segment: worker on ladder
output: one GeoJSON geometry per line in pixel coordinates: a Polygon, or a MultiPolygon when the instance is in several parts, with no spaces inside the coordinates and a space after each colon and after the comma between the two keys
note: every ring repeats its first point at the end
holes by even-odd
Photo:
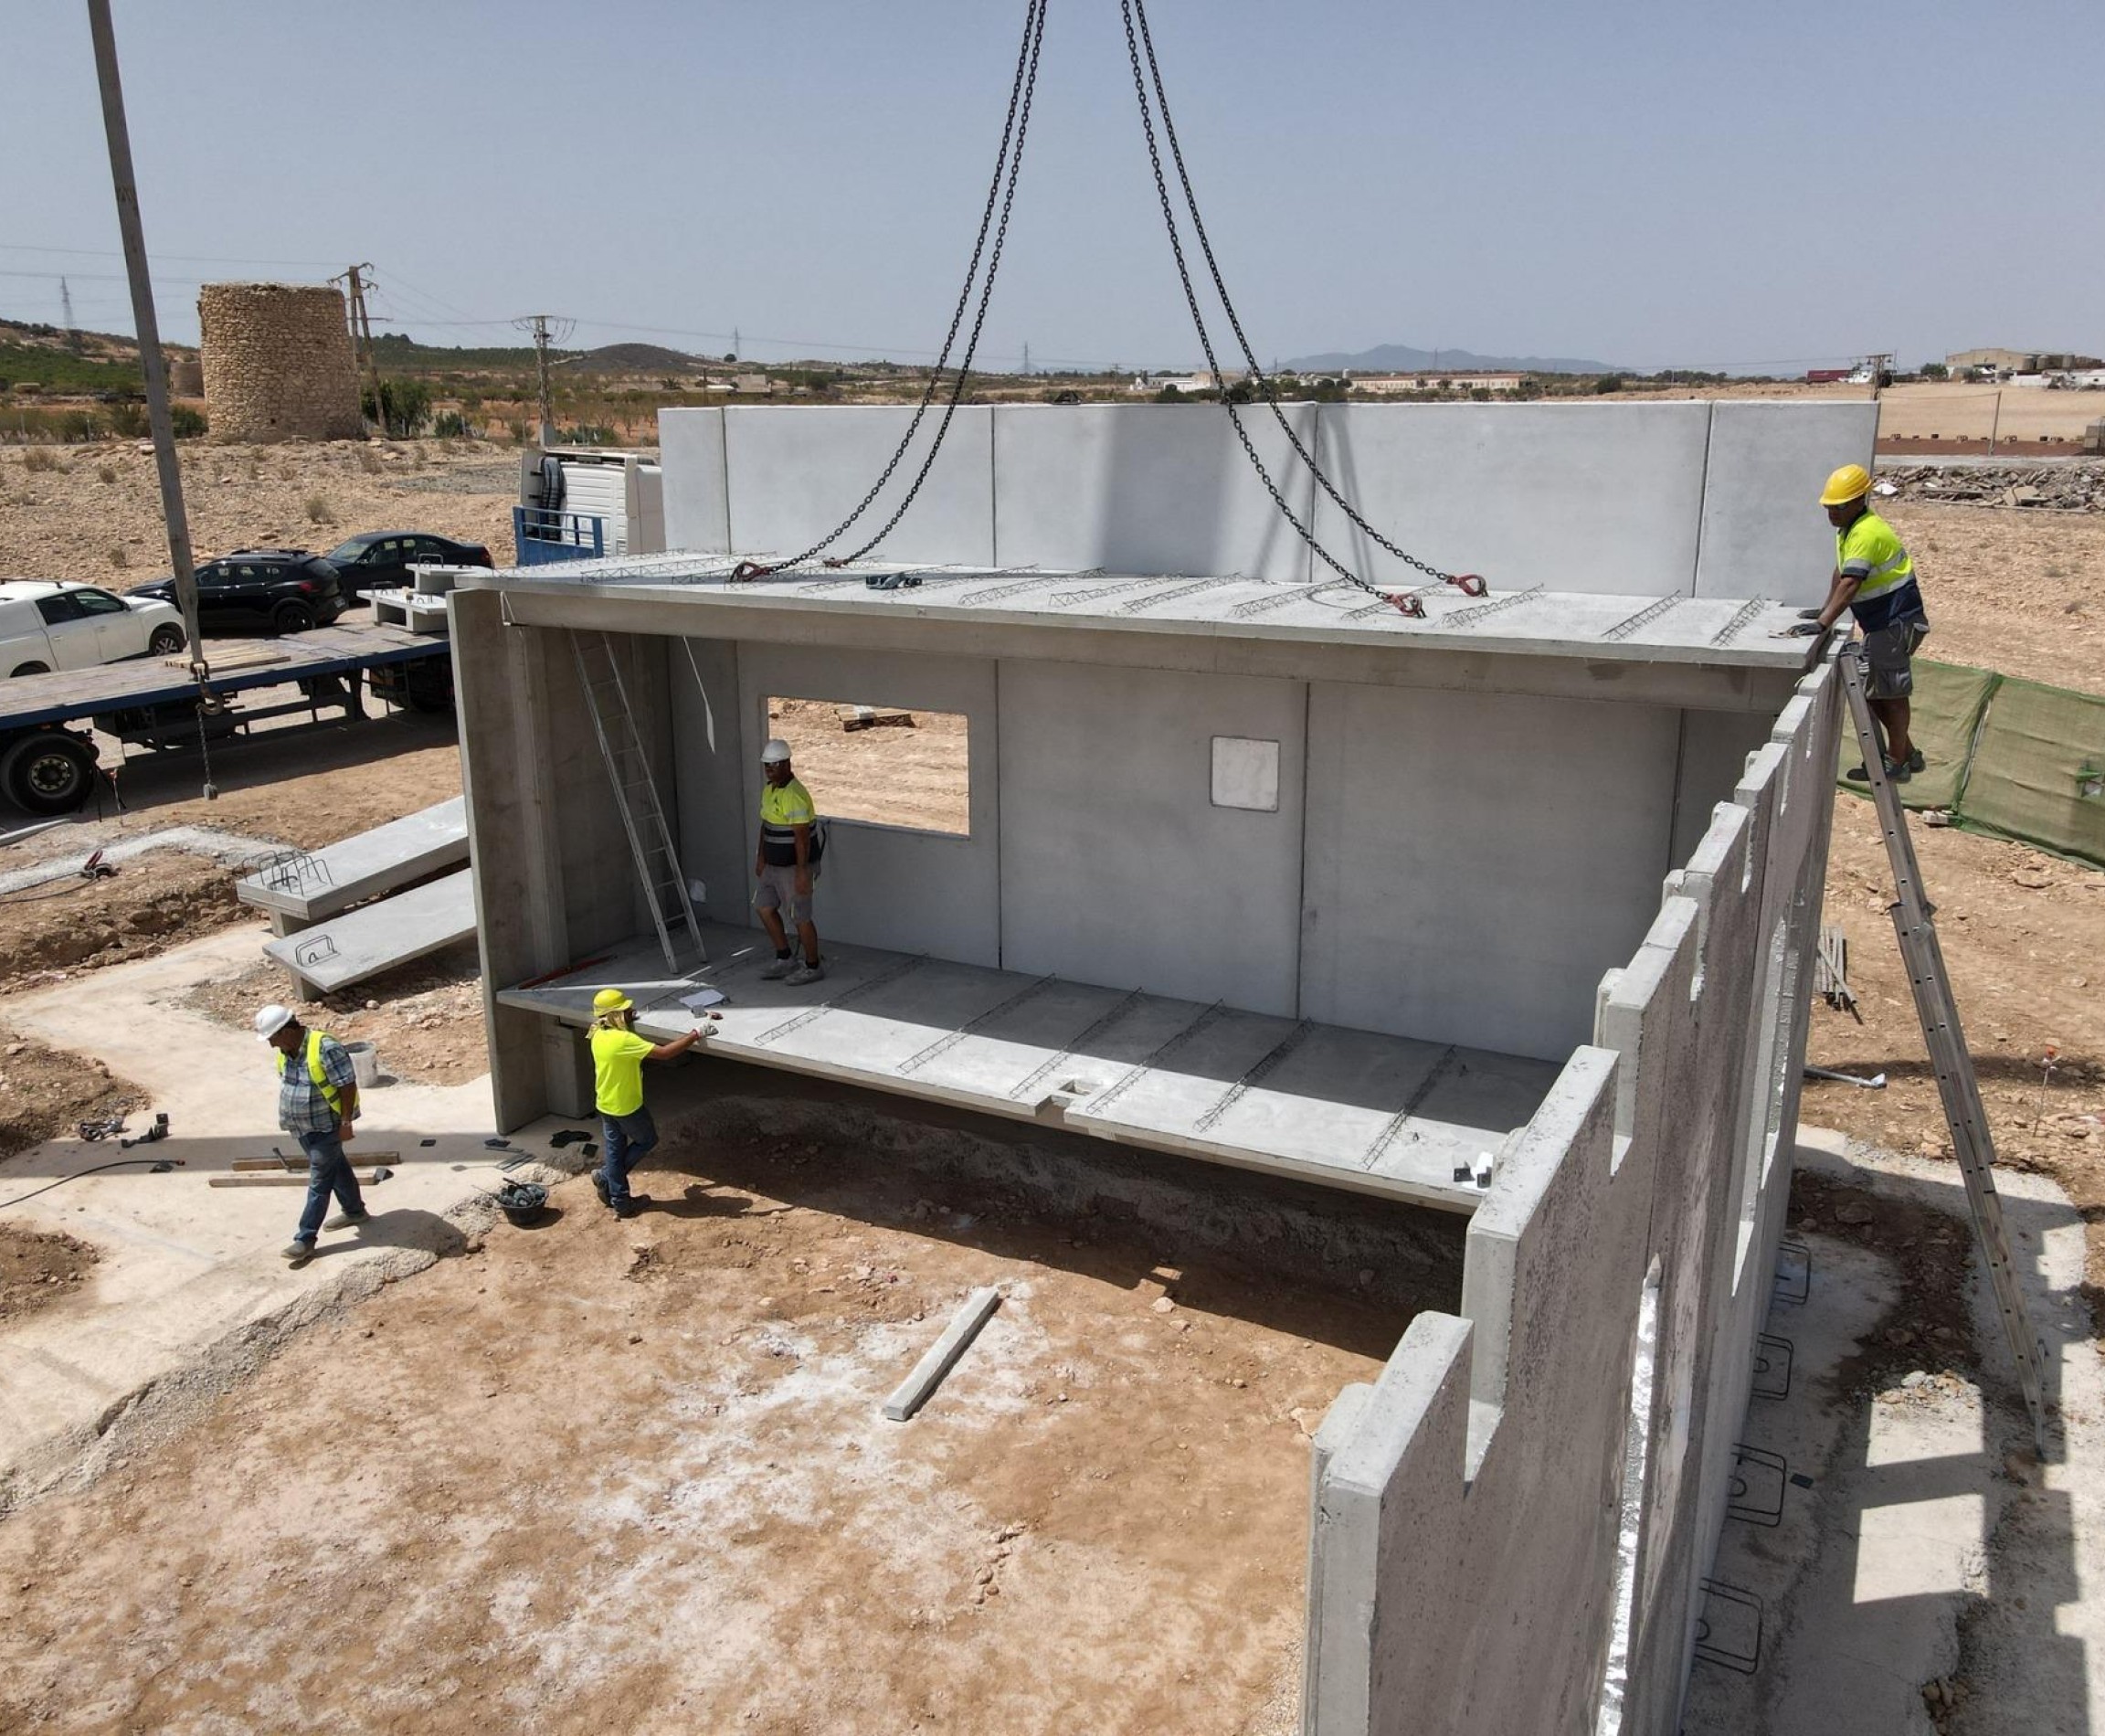
{"type": "MultiPolygon", "coordinates": [[[[1820,499],[1836,533],[1836,558],[1828,598],[1819,609],[1802,611],[1802,633],[1815,634],[1832,628],[1846,609],[1864,637],[1854,653],[1861,659],[1871,711],[1880,728],[1885,776],[1899,782],[1924,767],[1924,758],[1910,736],[1911,654],[1930,629],[1911,559],[1895,530],[1867,506],[1872,479],[1863,465],[1850,463],[1833,471],[1820,499]]],[[[1860,764],[1846,775],[1857,782],[1868,781],[1868,769],[1860,764]]]]}

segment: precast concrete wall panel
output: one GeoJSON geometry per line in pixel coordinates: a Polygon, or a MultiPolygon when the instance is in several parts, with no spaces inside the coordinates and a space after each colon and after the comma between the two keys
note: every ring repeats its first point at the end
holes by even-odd
{"type": "Polygon", "coordinates": [[[1711,429],[1696,594],[1702,597],[1763,598],[1808,607],[1825,601],[1834,566],[1834,535],[1817,501],[1831,470],[1854,461],[1871,466],[1879,410],[1876,402],[1775,403],[1721,400],[1710,406],[1711,429]]]}
{"type": "MultiPolygon", "coordinates": [[[[913,418],[910,406],[795,408],[728,407],[723,410],[729,547],[742,554],[796,555],[830,532],[851,513],[878,479],[913,418]]],[[[883,549],[887,559],[990,566],[995,560],[991,409],[984,406],[959,408],[925,484],[883,549]]],[[[941,412],[931,408],[899,468],[862,516],[825,553],[844,556],[875,535],[903,499],[928,451],[941,412]]]]}
{"type": "MultiPolygon", "coordinates": [[[[1308,577],[1310,557],[1301,538],[1278,513],[1218,406],[998,407],[994,411],[995,532],[1000,564],[1137,574],[1235,575],[1287,580],[1308,577]]],[[[1314,483],[1268,411],[1258,406],[1242,413],[1256,450],[1293,510],[1306,523],[1314,483]]],[[[1317,439],[1316,406],[1286,406],[1285,414],[1306,447],[1317,439]]]]}
{"type": "MultiPolygon", "coordinates": [[[[990,660],[746,642],[738,647],[741,714],[746,728],[765,739],[767,699],[787,697],[963,714],[968,734],[969,836],[961,836],[835,817],[814,906],[820,936],[993,968],[1001,964],[1001,813],[998,796],[1000,728],[996,700],[996,664],[990,660]]],[[[745,871],[748,877],[758,838],[758,806],[763,780],[756,753],[745,756],[745,871]]],[[[828,815],[830,792],[821,783],[809,788],[818,812],[828,815]]]]}
{"type": "Polygon", "coordinates": [[[1803,983],[1769,967],[1780,922],[1784,962],[1802,967],[1815,939],[1826,815],[1814,767],[1832,765],[1838,706],[1828,670],[1808,677],[1685,866],[1675,873],[1640,945],[1600,986],[1595,1046],[1580,1049],[1527,1129],[1510,1142],[1469,1233],[1462,1316],[1406,1335],[1381,1381],[1323,1434],[1311,1523],[1310,1670],[1303,1728],[1322,1736],[1428,1731],[1461,1736],[1593,1730],[1612,1660],[1619,1681],[1619,1729],[1634,1736],[1666,1736],[1677,1727],[1695,1625],[1746,1414],[1753,1340],[1767,1309],[1775,1239],[1783,1217],[1805,1019],[1803,983]],[[1381,1395],[1453,1392],[1466,1324],[1473,1418],[1463,1464],[1450,1409],[1384,1403],[1381,1395]],[[1371,1522],[1402,1494],[1417,1516],[1401,1538],[1371,1522]],[[1650,1347],[1634,1337],[1641,1296],[1657,1286],[1650,1347]],[[1764,1024],[1775,1032],[1766,1074],[1753,1062],[1764,1024]],[[1649,1387],[1632,1383],[1638,1355],[1648,1358],[1649,1387]]]}
{"type": "Polygon", "coordinates": [[[1557,1061],[1591,1032],[1594,990],[1604,969],[1627,957],[1649,924],[1667,863],[1678,725],[1676,711],[1610,703],[1317,683],[1312,686],[1300,1012],[1328,1022],[1557,1061]]]}
{"type": "Polygon", "coordinates": [[[1716,804],[1729,799],[1745,769],[1747,758],[1769,739],[1773,721],[1757,711],[1733,712],[1687,710],[1681,715],[1680,763],[1677,773],[1674,818],[1668,862],[1684,863],[1708,828],[1716,804]]]}
{"type": "Polygon", "coordinates": [[[719,555],[732,550],[725,444],[725,409],[721,408],[663,409],[659,416],[664,540],[667,549],[719,555]]]}
{"type": "MultiPolygon", "coordinates": [[[[1553,591],[1641,596],[1694,593],[1709,407],[1700,402],[1320,407],[1323,461],[1341,494],[1388,540],[1441,569],[1482,574],[1496,593],[1542,586],[1553,591]]],[[[1315,524],[1320,541],[1362,576],[1384,587],[1416,587],[1427,577],[1380,550],[1328,497],[1317,500],[1315,524]]]]}
{"type": "Polygon", "coordinates": [[[752,921],[753,855],[747,778],[761,745],[751,736],[740,689],[737,648],[729,641],[708,639],[667,641],[672,733],[678,747],[674,764],[678,817],[677,838],[682,869],[691,883],[700,881],[705,893],[696,913],[714,921],[735,924],[752,921]]]}
{"type": "Polygon", "coordinates": [[[1145,677],[1103,666],[1003,661],[1000,670],[1002,965],[1008,969],[1047,974],[1287,1017],[1296,1014],[1306,691],[1300,683],[1158,672],[1145,677]],[[1276,741],[1280,778],[1275,812],[1212,805],[1212,737],[1276,741]]]}

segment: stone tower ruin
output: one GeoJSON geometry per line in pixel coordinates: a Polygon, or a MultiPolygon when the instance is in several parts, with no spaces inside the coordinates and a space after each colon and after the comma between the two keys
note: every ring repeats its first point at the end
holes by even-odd
{"type": "Polygon", "coordinates": [[[265,283],[219,283],[202,285],[198,301],[204,385],[211,438],[223,441],[271,441],[362,438],[364,430],[344,295],[332,287],[265,283]]]}

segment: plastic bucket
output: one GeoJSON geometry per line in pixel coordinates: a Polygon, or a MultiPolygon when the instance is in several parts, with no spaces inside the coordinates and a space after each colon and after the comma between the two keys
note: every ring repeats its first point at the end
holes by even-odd
{"type": "Polygon", "coordinates": [[[375,1087],[378,1084],[380,1072],[376,1051],[371,1043],[360,1041],[348,1043],[344,1045],[353,1065],[356,1085],[361,1089],[375,1087]]]}

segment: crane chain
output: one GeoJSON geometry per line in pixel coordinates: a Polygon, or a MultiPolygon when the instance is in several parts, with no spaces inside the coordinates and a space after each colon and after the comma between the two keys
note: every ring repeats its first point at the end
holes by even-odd
{"type": "Polygon", "coordinates": [[[902,503],[877,535],[847,556],[828,560],[827,566],[842,566],[862,556],[884,539],[910,507],[931,470],[967,383],[988,310],[1007,231],[1030,115],[1049,0],[1029,0],[997,161],[963,286],[928,383],[893,455],[859,503],[835,528],[798,555],[769,564],[742,562],[732,576],[735,580],[759,578],[802,566],[841,537],[862,516],[897,471],[936,395],[973,291],[999,200],[1000,226],[967,348],[928,454],[902,503]]]}
{"type": "Polygon", "coordinates": [[[1396,598],[1344,565],[1329,553],[1289,505],[1258,453],[1227,390],[1198,301],[1167,184],[1147,87],[1150,75],[1161,112],[1163,134],[1168,141],[1197,239],[1215,287],[1249,369],[1293,450],[1324,491],[1355,525],[1389,554],[1433,580],[1459,587],[1472,595],[1483,595],[1483,581],[1476,576],[1449,573],[1407,552],[1375,529],[1338,491],[1294,431],[1277,403],[1275,382],[1259,366],[1229,293],[1205,229],[1178,140],[1142,0],[1121,0],[1127,45],[1152,173],[1179,279],[1204,355],[1245,455],[1277,508],[1312,552],[1344,580],[1368,593],[1393,602],[1396,598]],[[1148,73],[1142,71],[1143,43],[1148,73]]]}

